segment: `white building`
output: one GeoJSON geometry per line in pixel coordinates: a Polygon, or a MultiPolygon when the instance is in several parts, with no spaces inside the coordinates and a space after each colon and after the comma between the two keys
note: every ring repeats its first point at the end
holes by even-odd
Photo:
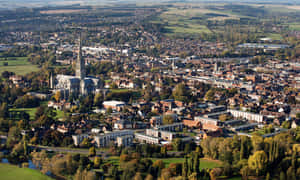
{"type": "Polygon", "coordinates": [[[156,137],[149,136],[145,134],[137,133],[135,133],[135,136],[136,140],[142,143],[153,144],[159,144],[160,142],[160,138],[156,137]]]}
{"type": "Polygon", "coordinates": [[[117,137],[127,136],[129,135],[133,136],[134,134],[134,132],[130,130],[127,130],[123,131],[116,131],[108,133],[95,136],[94,135],[94,139],[96,143],[97,147],[106,147],[108,146],[110,142],[112,142],[116,141],[117,137]]]}
{"type": "Polygon", "coordinates": [[[260,123],[264,122],[265,118],[263,115],[259,114],[257,114],[249,112],[235,110],[229,109],[231,110],[227,110],[232,114],[232,116],[236,118],[241,118],[239,117],[246,119],[250,121],[255,121],[259,123],[260,123]]]}
{"type": "Polygon", "coordinates": [[[106,108],[111,108],[117,110],[125,106],[125,102],[121,101],[118,101],[113,100],[109,101],[104,101],[103,104],[104,108],[108,109],[106,108]]]}
{"type": "Polygon", "coordinates": [[[125,136],[117,137],[117,141],[115,142],[117,142],[117,146],[119,147],[124,146],[122,147],[131,146],[133,142],[133,135],[127,135],[125,136]]]}

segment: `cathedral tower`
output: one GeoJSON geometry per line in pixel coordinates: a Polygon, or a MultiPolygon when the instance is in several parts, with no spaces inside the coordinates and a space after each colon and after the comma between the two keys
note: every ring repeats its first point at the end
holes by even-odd
{"type": "Polygon", "coordinates": [[[82,51],[81,36],[80,37],[79,42],[79,46],[77,58],[76,65],[76,77],[80,78],[82,81],[85,77],[85,62],[83,58],[82,57],[82,51]]]}

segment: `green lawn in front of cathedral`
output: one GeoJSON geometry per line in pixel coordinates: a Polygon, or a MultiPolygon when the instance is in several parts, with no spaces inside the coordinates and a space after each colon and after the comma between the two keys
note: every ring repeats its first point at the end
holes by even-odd
{"type": "Polygon", "coordinates": [[[1,73],[5,71],[13,72],[18,75],[24,75],[28,73],[38,71],[39,69],[40,68],[36,65],[31,64],[27,59],[27,57],[8,57],[4,58],[0,58],[0,73],[1,73]],[[4,64],[8,63],[7,64],[7,65],[4,64]]]}

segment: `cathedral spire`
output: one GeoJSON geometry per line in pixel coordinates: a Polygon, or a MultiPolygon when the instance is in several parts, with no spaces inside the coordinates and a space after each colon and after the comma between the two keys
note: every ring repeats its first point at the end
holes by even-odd
{"type": "Polygon", "coordinates": [[[81,79],[84,79],[85,77],[85,63],[83,58],[82,57],[82,40],[81,35],[80,33],[79,43],[78,52],[76,64],[76,76],[81,79]]]}

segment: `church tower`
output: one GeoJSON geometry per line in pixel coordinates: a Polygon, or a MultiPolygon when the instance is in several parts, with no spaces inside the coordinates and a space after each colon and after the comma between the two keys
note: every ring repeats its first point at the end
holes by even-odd
{"type": "Polygon", "coordinates": [[[80,37],[79,42],[79,46],[77,59],[76,64],[76,77],[80,78],[82,81],[85,77],[85,62],[83,58],[82,57],[82,51],[81,36],[80,37]]]}

